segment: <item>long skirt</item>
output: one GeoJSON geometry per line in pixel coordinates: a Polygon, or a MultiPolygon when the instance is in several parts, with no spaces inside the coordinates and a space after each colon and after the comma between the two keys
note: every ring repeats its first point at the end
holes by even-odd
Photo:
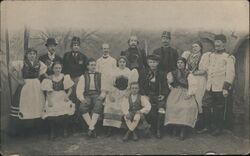
{"type": "Polygon", "coordinates": [[[185,99],[186,96],[187,98],[187,89],[178,87],[179,88],[173,88],[170,93],[167,100],[166,107],[165,121],[164,125],[172,124],[176,124],[185,125],[194,128],[197,119],[198,111],[198,106],[195,101],[194,97],[188,98],[190,99],[185,99]]]}
{"type": "Polygon", "coordinates": [[[22,129],[25,131],[26,128],[31,128],[37,125],[42,123],[43,122],[41,118],[44,105],[45,101],[44,95],[40,87],[40,81],[37,79],[25,79],[25,84],[23,85],[19,85],[17,88],[13,97],[13,102],[11,105],[11,109],[8,128],[10,133],[18,133],[18,132],[22,133],[22,129]]]}
{"type": "Polygon", "coordinates": [[[104,116],[103,125],[105,126],[109,126],[119,128],[121,128],[121,126],[123,119],[123,115],[121,107],[121,102],[123,97],[125,96],[126,92],[127,91],[123,91],[116,89],[116,90],[108,94],[105,100],[104,107],[104,116]],[[116,101],[111,101],[110,98],[110,96],[113,96],[115,100],[116,101]]]}
{"type": "Polygon", "coordinates": [[[42,118],[44,119],[48,117],[56,117],[66,115],[73,115],[75,111],[75,104],[70,101],[70,100],[66,102],[65,103],[64,99],[66,96],[66,94],[64,90],[60,91],[54,91],[47,96],[47,98],[43,113],[42,118]]]}
{"type": "MultiPolygon", "coordinates": [[[[196,86],[195,94],[195,98],[198,104],[199,108],[199,113],[202,113],[202,99],[204,95],[206,88],[206,80],[205,76],[194,76],[193,74],[189,74],[189,77],[193,80],[191,81],[195,81],[196,85],[195,88],[196,86]]],[[[192,87],[191,85],[190,87],[192,87]]]]}

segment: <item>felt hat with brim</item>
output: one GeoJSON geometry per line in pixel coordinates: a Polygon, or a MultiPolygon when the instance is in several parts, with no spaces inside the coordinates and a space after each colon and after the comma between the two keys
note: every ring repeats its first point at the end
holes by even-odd
{"type": "Polygon", "coordinates": [[[162,36],[161,34],[162,39],[164,37],[171,39],[171,33],[167,31],[163,31],[162,36]]]}
{"type": "Polygon", "coordinates": [[[160,57],[158,55],[152,54],[153,55],[148,55],[147,58],[147,60],[154,60],[159,62],[160,61],[160,57]]]}
{"type": "Polygon", "coordinates": [[[55,39],[53,38],[48,38],[46,43],[45,46],[52,45],[57,45],[57,43],[55,39]]]}

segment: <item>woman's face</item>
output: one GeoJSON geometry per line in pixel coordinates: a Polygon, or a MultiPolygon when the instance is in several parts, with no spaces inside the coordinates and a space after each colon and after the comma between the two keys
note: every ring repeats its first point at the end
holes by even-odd
{"type": "Polygon", "coordinates": [[[124,59],[120,59],[118,62],[118,66],[120,69],[124,69],[126,66],[126,61],[124,59]]]}
{"type": "Polygon", "coordinates": [[[195,53],[199,53],[201,50],[201,48],[199,44],[195,43],[192,45],[192,52],[195,53]]]}
{"type": "Polygon", "coordinates": [[[56,74],[60,74],[62,70],[62,65],[60,64],[55,64],[53,68],[54,73],[56,74]]]}
{"type": "Polygon", "coordinates": [[[180,69],[184,69],[185,68],[185,64],[182,60],[178,60],[177,63],[177,68],[180,69]]]}
{"type": "Polygon", "coordinates": [[[159,63],[159,62],[155,60],[150,60],[149,58],[148,62],[148,66],[149,64],[150,69],[154,70],[158,68],[157,67],[159,63]]]}
{"type": "Polygon", "coordinates": [[[32,51],[28,53],[27,56],[28,60],[32,62],[35,61],[37,55],[36,52],[32,51]]]}

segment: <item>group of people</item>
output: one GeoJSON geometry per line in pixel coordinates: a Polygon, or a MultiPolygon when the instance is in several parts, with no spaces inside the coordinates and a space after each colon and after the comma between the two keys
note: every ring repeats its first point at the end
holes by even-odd
{"type": "Polygon", "coordinates": [[[47,119],[50,126],[50,138],[55,138],[56,131],[58,123],[63,130],[63,134],[67,137],[70,119],[71,121],[73,116],[81,117],[88,127],[88,137],[97,137],[96,128],[97,121],[101,119],[103,126],[107,127],[107,136],[112,135],[114,130],[118,128],[123,128],[127,130],[122,140],[127,141],[132,134],[133,140],[138,140],[138,136],[149,136],[154,135],[161,139],[166,125],[170,134],[177,136],[182,140],[186,137],[188,128],[195,128],[198,119],[204,124],[199,130],[200,133],[208,132],[216,136],[222,132],[225,113],[225,101],[231,91],[235,73],[234,68],[235,58],[226,52],[225,47],[226,39],[225,35],[221,34],[215,36],[214,41],[215,51],[203,53],[203,47],[201,42],[197,41],[193,43],[190,51],[184,51],[180,57],[176,50],[170,46],[171,36],[170,32],[164,31],[161,36],[162,46],[154,51],[151,55],[146,55],[145,51],[139,48],[139,42],[137,36],[131,36],[128,41],[129,48],[121,52],[120,56],[117,60],[110,55],[110,46],[106,43],[102,44],[103,55],[98,59],[89,58],[80,52],[80,37],[73,37],[70,45],[71,51],[64,54],[63,59],[55,53],[57,44],[55,38],[48,38],[45,45],[49,52],[39,57],[37,51],[32,48],[28,48],[24,56],[24,60],[12,62],[11,74],[15,77],[19,85],[14,95],[10,116],[11,120],[10,124],[13,129],[17,130],[27,122],[36,122],[37,119],[47,119]]]}

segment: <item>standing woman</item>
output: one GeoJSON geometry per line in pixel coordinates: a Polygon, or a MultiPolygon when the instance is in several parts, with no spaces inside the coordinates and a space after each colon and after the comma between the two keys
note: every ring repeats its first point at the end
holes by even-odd
{"type": "Polygon", "coordinates": [[[182,57],[186,58],[187,62],[186,68],[190,71],[189,77],[190,81],[189,82],[189,90],[193,92],[194,92],[195,98],[198,105],[199,113],[202,113],[202,99],[205,92],[206,82],[206,80],[205,73],[200,71],[199,70],[198,66],[203,52],[203,47],[201,42],[197,41],[192,44],[192,50],[191,52],[185,51],[182,55],[182,57]]]}
{"type": "Polygon", "coordinates": [[[14,95],[13,99],[13,103],[11,104],[10,123],[10,132],[16,134],[22,130],[26,127],[30,127],[36,125],[41,117],[43,108],[45,103],[45,99],[40,84],[39,77],[46,73],[47,67],[45,64],[38,60],[37,54],[36,50],[32,48],[28,48],[25,53],[23,61],[13,61],[11,69],[12,73],[10,74],[17,74],[19,78],[17,78],[19,85],[14,95]]]}
{"type": "Polygon", "coordinates": [[[55,137],[55,129],[60,127],[56,125],[62,125],[63,130],[63,134],[66,138],[68,135],[67,129],[68,121],[68,117],[69,115],[73,115],[75,111],[75,105],[69,99],[70,94],[72,93],[72,89],[71,89],[74,84],[69,75],[65,75],[61,73],[62,69],[62,63],[58,61],[53,63],[52,68],[54,74],[51,77],[51,79],[44,79],[42,82],[41,86],[43,91],[46,91],[47,97],[45,107],[42,118],[45,119],[47,118],[49,122],[50,126],[50,139],[54,139],[55,137]]]}
{"type": "Polygon", "coordinates": [[[179,58],[177,61],[177,70],[175,70],[167,74],[167,78],[169,87],[171,90],[167,100],[166,106],[165,123],[164,125],[172,125],[174,128],[173,132],[176,134],[177,131],[181,131],[179,136],[180,140],[184,140],[186,136],[187,128],[188,127],[194,128],[196,122],[198,111],[193,94],[188,90],[188,79],[189,71],[185,68],[186,64],[186,62],[185,58],[179,58]]]}
{"type": "Polygon", "coordinates": [[[104,105],[104,117],[103,124],[104,126],[108,126],[108,131],[107,136],[110,136],[114,127],[116,128],[120,128],[122,123],[123,114],[121,106],[121,102],[124,96],[128,96],[129,92],[129,84],[132,82],[137,82],[139,76],[136,68],[131,70],[128,68],[126,66],[128,62],[126,57],[121,55],[117,62],[118,66],[118,68],[114,71],[112,76],[113,78],[110,82],[106,82],[107,84],[109,83],[110,84],[104,105]]]}

